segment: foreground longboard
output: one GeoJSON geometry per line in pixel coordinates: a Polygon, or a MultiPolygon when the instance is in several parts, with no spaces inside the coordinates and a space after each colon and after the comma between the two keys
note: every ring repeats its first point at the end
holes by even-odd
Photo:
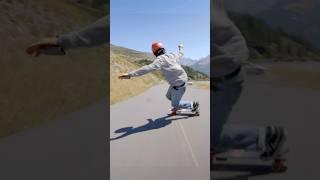
{"type": "Polygon", "coordinates": [[[215,154],[213,158],[212,156],[211,163],[213,164],[216,162],[220,162],[222,161],[227,162],[232,160],[237,161],[241,160],[242,162],[247,163],[259,161],[266,162],[271,162],[271,167],[272,172],[277,173],[281,173],[286,171],[287,170],[286,161],[286,157],[285,157],[288,151],[287,150],[280,155],[269,160],[261,160],[259,157],[260,154],[259,153],[243,151],[244,150],[232,150],[226,152],[215,154]]]}

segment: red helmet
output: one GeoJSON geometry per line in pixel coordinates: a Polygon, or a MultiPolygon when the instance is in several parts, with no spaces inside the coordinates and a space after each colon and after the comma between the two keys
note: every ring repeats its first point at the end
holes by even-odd
{"type": "Polygon", "coordinates": [[[157,52],[160,48],[164,48],[164,47],[163,43],[159,42],[155,42],[153,43],[152,44],[152,51],[155,56],[157,52]]]}

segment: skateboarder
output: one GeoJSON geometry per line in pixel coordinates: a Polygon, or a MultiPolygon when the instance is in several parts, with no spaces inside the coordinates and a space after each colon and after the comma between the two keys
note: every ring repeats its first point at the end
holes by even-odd
{"type": "Polygon", "coordinates": [[[235,149],[261,151],[260,159],[269,160],[275,157],[284,150],[284,145],[287,137],[285,129],[281,127],[271,126],[265,127],[227,126],[225,125],[232,108],[237,101],[242,91],[243,81],[243,66],[248,58],[248,49],[244,38],[235,25],[231,22],[223,8],[222,0],[214,0],[211,22],[213,26],[213,36],[211,41],[213,49],[212,59],[213,67],[211,75],[214,87],[213,98],[213,113],[211,121],[211,157],[213,157],[217,152],[235,149]]]}
{"type": "Polygon", "coordinates": [[[142,76],[143,75],[156,70],[160,70],[163,75],[170,86],[167,92],[166,96],[171,102],[172,109],[170,115],[176,115],[177,111],[181,109],[188,109],[193,112],[197,111],[199,107],[199,103],[195,101],[181,101],[182,97],[186,90],[186,84],[188,80],[187,74],[180,64],[180,59],[183,57],[184,53],[183,45],[181,43],[178,47],[180,52],[176,53],[166,53],[164,46],[161,42],[154,42],[152,45],[152,51],[156,58],[155,58],[151,64],[143,66],[137,70],[119,76],[119,79],[129,79],[132,77],[142,76]]]}
{"type": "MultiPolygon", "coordinates": [[[[27,48],[26,52],[32,56],[36,57],[42,54],[57,54],[64,55],[66,50],[73,48],[86,47],[91,47],[103,44],[109,42],[108,36],[109,30],[109,17],[104,17],[94,23],[87,26],[77,31],[72,32],[65,34],[52,38],[48,38],[34,44],[27,48]]],[[[134,73],[133,72],[129,75],[125,75],[120,78],[129,78],[132,76],[136,76],[141,75],[147,73],[149,67],[161,65],[162,70],[169,83],[171,84],[167,94],[167,98],[171,100],[173,108],[172,114],[174,115],[177,109],[182,107],[191,109],[195,112],[199,106],[199,102],[181,101],[182,96],[186,89],[185,84],[187,80],[187,76],[186,73],[179,64],[178,61],[183,55],[183,45],[179,46],[180,52],[177,54],[165,54],[165,49],[161,43],[155,43],[153,46],[153,50],[154,54],[159,57],[150,65],[144,67],[147,68],[147,71],[141,70],[134,73]],[[164,64],[159,62],[168,62],[168,67],[164,67],[164,64]],[[172,68],[172,73],[169,68],[170,67],[172,68]]]]}

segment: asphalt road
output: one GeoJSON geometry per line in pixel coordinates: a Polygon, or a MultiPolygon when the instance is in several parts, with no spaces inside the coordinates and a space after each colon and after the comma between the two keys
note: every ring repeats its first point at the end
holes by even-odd
{"type": "Polygon", "coordinates": [[[62,117],[38,127],[32,128],[14,135],[0,140],[0,179],[3,180],[90,180],[108,180],[108,175],[106,165],[108,161],[107,156],[108,147],[106,141],[108,129],[107,121],[107,108],[105,99],[89,107],[62,117]]]}
{"type": "Polygon", "coordinates": [[[277,83],[265,80],[262,76],[252,76],[247,78],[244,91],[237,105],[235,106],[230,118],[229,124],[258,126],[271,125],[269,124],[285,126],[288,130],[288,143],[290,151],[287,156],[288,160],[287,162],[288,170],[282,174],[272,174],[269,169],[270,163],[263,163],[256,161],[241,160],[228,162],[223,162],[216,166],[211,178],[218,180],[244,180],[248,179],[265,180],[269,179],[276,180],[320,179],[319,167],[320,157],[319,155],[320,149],[319,139],[320,133],[319,129],[320,125],[320,113],[319,109],[320,95],[320,91],[312,91],[301,88],[289,87],[280,82],[277,83]]]}
{"type": "Polygon", "coordinates": [[[110,130],[111,144],[110,158],[111,172],[111,180],[206,180],[210,179],[209,156],[209,120],[210,116],[209,112],[210,94],[208,90],[203,90],[189,87],[183,99],[196,100],[200,102],[201,115],[197,117],[175,116],[177,117],[166,117],[171,103],[164,97],[169,85],[163,84],[154,87],[150,89],[143,94],[112,106],[111,109],[111,126],[110,130]]]}
{"type": "Polygon", "coordinates": [[[111,142],[111,150],[108,146],[109,139],[108,116],[107,107],[105,98],[95,104],[40,126],[32,128],[0,140],[0,180],[18,180],[22,179],[39,180],[90,180],[109,179],[107,164],[110,162],[112,180],[159,179],[164,180],[187,179],[209,179],[210,174],[209,169],[209,91],[189,88],[184,98],[199,100],[201,104],[201,115],[197,117],[188,117],[182,116],[171,118],[164,118],[169,108],[169,102],[165,99],[166,85],[160,85],[150,89],[141,95],[115,105],[111,107],[111,138],[115,138],[111,142]],[[133,126],[126,134],[113,132],[116,130],[124,132],[123,127],[133,126]],[[106,153],[111,152],[111,162],[106,153]]]}
{"type": "MultiPolygon", "coordinates": [[[[111,107],[111,122],[110,137],[112,138],[110,163],[111,167],[111,180],[159,179],[163,180],[190,179],[209,179],[209,91],[192,88],[188,89],[184,99],[196,99],[200,101],[201,107],[201,116],[189,118],[179,117],[164,118],[169,108],[169,102],[165,99],[166,85],[160,85],[152,88],[140,95],[111,107]]],[[[29,179],[36,180],[52,180],[75,179],[80,180],[97,179],[108,179],[106,164],[110,161],[107,159],[108,143],[107,115],[105,100],[102,100],[96,104],[41,126],[24,131],[0,140],[0,179],[9,180],[29,179]]],[[[271,124],[285,126],[288,130],[290,151],[287,158],[288,172],[281,174],[274,174],[267,170],[269,164],[254,161],[249,163],[240,159],[240,164],[222,164],[214,172],[214,179],[227,180],[265,179],[282,180],[319,179],[320,146],[318,138],[320,134],[319,127],[319,110],[320,92],[286,86],[281,83],[267,81],[259,76],[247,77],[245,89],[230,118],[230,123],[240,125],[254,125],[261,126],[271,124]]]]}

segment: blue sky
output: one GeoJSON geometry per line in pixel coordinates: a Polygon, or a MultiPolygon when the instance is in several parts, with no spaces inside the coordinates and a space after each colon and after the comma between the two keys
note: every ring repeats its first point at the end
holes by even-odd
{"type": "Polygon", "coordinates": [[[185,47],[185,57],[189,57],[194,59],[198,59],[209,55],[210,51],[210,0],[111,0],[111,28],[111,43],[133,49],[146,52],[151,52],[150,48],[152,41],[160,41],[165,44],[167,51],[171,52],[178,51],[177,47],[180,42],[183,42],[185,47]]]}

